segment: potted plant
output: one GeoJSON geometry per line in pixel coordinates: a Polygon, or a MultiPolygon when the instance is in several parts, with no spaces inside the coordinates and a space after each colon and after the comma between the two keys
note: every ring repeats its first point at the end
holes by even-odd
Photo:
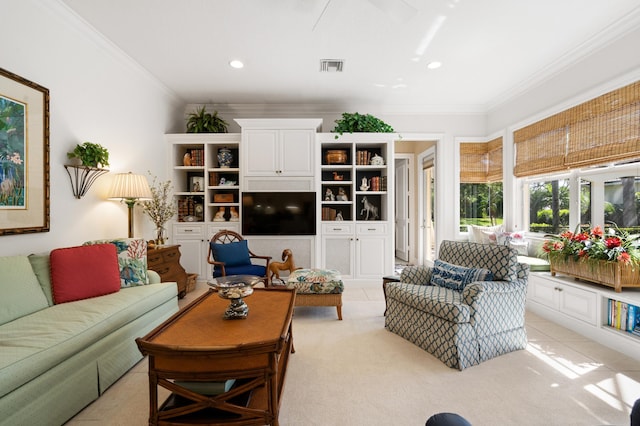
{"type": "MultiPolygon", "coordinates": [[[[342,134],[346,132],[348,133],[361,132],[384,133],[393,133],[394,129],[389,125],[381,120],[369,114],[360,114],[356,112],[354,113],[343,113],[341,119],[335,120],[336,125],[332,132],[342,134]]],[[[340,136],[336,135],[336,139],[340,136]]]]}
{"type": "Polygon", "coordinates": [[[227,122],[218,116],[218,112],[216,111],[212,114],[206,112],[206,107],[202,105],[202,108],[196,110],[196,112],[189,114],[187,122],[187,133],[227,133],[227,122]]]}
{"type": "Polygon", "coordinates": [[[76,146],[73,151],[68,152],[66,156],[70,159],[76,159],[84,166],[97,168],[109,166],[109,153],[107,149],[99,144],[89,142],[85,142],[76,146]]]}

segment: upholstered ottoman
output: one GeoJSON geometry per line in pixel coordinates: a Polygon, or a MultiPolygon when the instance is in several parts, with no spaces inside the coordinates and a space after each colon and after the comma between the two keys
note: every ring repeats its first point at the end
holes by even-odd
{"type": "Polygon", "coordinates": [[[342,321],[342,294],[344,287],[339,271],[335,270],[319,269],[297,269],[290,274],[287,281],[287,287],[296,289],[296,297],[295,306],[336,306],[338,319],[342,321]]]}

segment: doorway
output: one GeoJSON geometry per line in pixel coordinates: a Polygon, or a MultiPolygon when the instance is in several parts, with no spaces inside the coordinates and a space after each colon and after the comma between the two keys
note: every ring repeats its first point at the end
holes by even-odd
{"type": "Polygon", "coordinates": [[[409,262],[410,258],[410,236],[412,235],[411,222],[412,211],[411,206],[413,199],[411,190],[412,186],[410,176],[412,168],[412,156],[407,154],[397,154],[395,160],[395,186],[394,190],[395,196],[395,208],[394,215],[395,221],[394,225],[395,245],[395,253],[396,261],[409,262]]]}
{"type": "Polygon", "coordinates": [[[435,202],[436,198],[435,169],[435,162],[434,155],[430,154],[423,158],[422,164],[421,181],[423,190],[421,192],[422,198],[421,203],[422,207],[421,210],[422,214],[421,223],[422,239],[424,246],[422,264],[428,263],[432,263],[435,258],[436,237],[435,232],[435,202]]]}
{"type": "Polygon", "coordinates": [[[434,249],[436,245],[435,173],[436,145],[441,138],[430,135],[419,135],[425,137],[418,137],[396,141],[395,145],[394,180],[395,201],[394,214],[395,255],[397,264],[412,264],[417,265],[430,264],[435,257],[434,249]]]}

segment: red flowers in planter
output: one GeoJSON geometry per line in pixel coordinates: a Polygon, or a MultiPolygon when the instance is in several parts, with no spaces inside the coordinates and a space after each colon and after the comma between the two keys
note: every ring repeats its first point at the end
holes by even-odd
{"type": "Polygon", "coordinates": [[[558,236],[554,236],[544,242],[543,249],[549,256],[559,259],[571,258],[575,260],[585,259],[603,260],[627,264],[632,263],[636,264],[640,262],[640,252],[638,248],[638,236],[631,236],[614,225],[608,229],[606,236],[601,226],[596,226],[590,230],[579,231],[579,227],[575,232],[566,231],[558,236]]]}

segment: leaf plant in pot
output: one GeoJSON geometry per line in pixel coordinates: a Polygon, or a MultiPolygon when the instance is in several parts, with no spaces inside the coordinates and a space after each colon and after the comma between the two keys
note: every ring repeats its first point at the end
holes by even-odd
{"type": "Polygon", "coordinates": [[[99,144],[89,142],[85,142],[81,144],[77,144],[73,150],[67,153],[67,157],[72,160],[75,159],[76,163],[80,163],[85,166],[97,168],[109,166],[109,153],[106,148],[99,144]]]}
{"type": "Polygon", "coordinates": [[[206,107],[202,105],[202,108],[197,109],[195,113],[189,114],[187,122],[187,133],[227,133],[227,128],[228,124],[225,120],[218,116],[218,112],[215,110],[213,114],[206,112],[206,107]]]}
{"type": "Polygon", "coordinates": [[[336,125],[332,132],[340,134],[335,136],[336,139],[344,133],[356,133],[360,132],[383,133],[393,133],[394,129],[389,125],[380,119],[369,114],[360,114],[356,112],[354,113],[343,113],[341,119],[335,120],[336,125]]]}

